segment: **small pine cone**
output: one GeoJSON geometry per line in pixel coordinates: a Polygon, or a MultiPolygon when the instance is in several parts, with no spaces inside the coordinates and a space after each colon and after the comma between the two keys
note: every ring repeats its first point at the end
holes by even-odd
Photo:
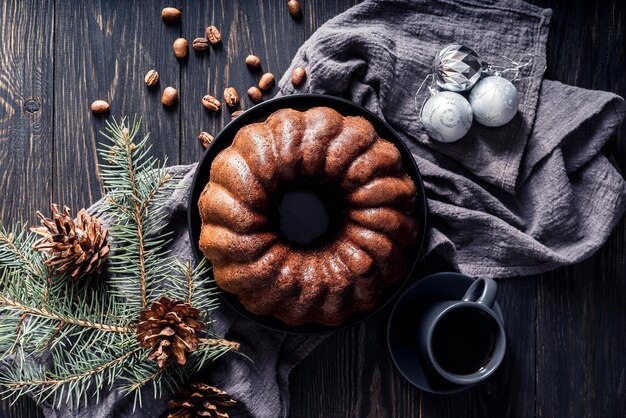
{"type": "Polygon", "coordinates": [[[33,244],[33,250],[51,253],[53,255],[44,262],[47,266],[56,268],[59,273],[68,273],[73,280],[77,279],[91,273],[100,271],[109,252],[109,248],[107,240],[108,232],[107,228],[103,226],[100,220],[94,216],[90,216],[84,208],[79,211],[76,220],[71,216],[69,207],[65,206],[61,213],[57,204],[52,204],[51,208],[52,212],[51,219],[47,218],[38,211],[37,215],[41,220],[42,226],[30,228],[33,232],[43,237],[33,244]]]}
{"type": "Polygon", "coordinates": [[[148,356],[148,360],[155,360],[161,369],[166,366],[172,356],[179,365],[184,365],[186,361],[186,352],[191,353],[197,350],[199,342],[198,334],[204,327],[204,323],[198,319],[201,311],[182,301],[173,301],[166,297],[162,297],[157,301],[152,303],[151,307],[141,311],[137,330],[137,338],[143,348],[153,348],[148,356]]]}
{"type": "Polygon", "coordinates": [[[192,383],[186,386],[180,387],[176,390],[168,404],[168,418],[191,418],[200,417],[223,418],[229,418],[229,415],[222,409],[235,405],[237,402],[230,397],[227,393],[221,390],[203,383],[192,383]]]}

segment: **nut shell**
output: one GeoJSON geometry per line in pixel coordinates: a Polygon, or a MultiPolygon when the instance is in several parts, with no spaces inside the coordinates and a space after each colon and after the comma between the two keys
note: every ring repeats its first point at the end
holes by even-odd
{"type": "Polygon", "coordinates": [[[248,89],[247,92],[248,95],[251,100],[256,103],[260,102],[263,98],[263,93],[258,87],[254,86],[248,89]]]}
{"type": "Polygon", "coordinates": [[[213,25],[206,27],[205,33],[207,40],[213,45],[215,45],[221,42],[221,35],[218,29],[213,25]]]}
{"type": "Polygon", "coordinates": [[[251,54],[246,57],[245,62],[249,69],[254,70],[258,70],[261,66],[261,61],[259,57],[251,54]]]}
{"type": "Polygon", "coordinates": [[[173,106],[177,103],[178,99],[178,92],[175,88],[171,87],[167,87],[163,92],[161,100],[162,105],[165,106],[173,106]]]}
{"type": "Polygon", "coordinates": [[[214,137],[208,133],[203,131],[198,135],[198,139],[199,141],[205,149],[209,146],[214,139],[214,137]]]}
{"type": "Polygon", "coordinates": [[[275,79],[273,74],[268,72],[262,75],[259,81],[258,86],[263,92],[265,92],[269,91],[272,87],[274,83],[275,79]]]}
{"type": "Polygon", "coordinates": [[[159,79],[159,73],[155,70],[151,70],[146,73],[146,74],[144,78],[144,81],[146,85],[150,87],[154,86],[158,83],[159,79]]]}
{"type": "Polygon", "coordinates": [[[197,38],[192,41],[192,48],[195,50],[200,51],[204,51],[208,49],[209,45],[209,41],[205,38],[197,38]]]}
{"type": "Polygon", "coordinates": [[[173,49],[175,56],[179,59],[183,59],[187,57],[188,53],[188,41],[183,38],[179,38],[174,41],[173,45],[173,49]]]}
{"type": "Polygon", "coordinates": [[[234,87],[229,87],[224,90],[224,95],[223,95],[225,103],[230,107],[236,106],[239,101],[239,97],[234,87]]]}
{"type": "Polygon", "coordinates": [[[91,105],[91,111],[95,114],[101,114],[108,113],[110,109],[109,103],[103,100],[95,100],[91,105]]]}
{"type": "Polygon", "coordinates": [[[205,95],[202,99],[202,103],[204,107],[208,109],[213,111],[217,111],[220,109],[221,105],[220,101],[216,98],[213,96],[209,95],[205,95]]]}
{"type": "Polygon", "coordinates": [[[237,118],[239,116],[244,113],[244,110],[238,110],[231,113],[231,120],[233,120],[237,118]]]}
{"type": "Polygon", "coordinates": [[[302,16],[302,12],[300,3],[296,0],[290,0],[287,4],[288,9],[291,16],[296,19],[300,19],[302,16]]]}
{"type": "Polygon", "coordinates": [[[181,12],[179,9],[172,7],[167,7],[163,9],[162,10],[161,14],[163,21],[171,23],[175,23],[180,21],[181,16],[181,12]]]}
{"type": "Polygon", "coordinates": [[[291,80],[293,86],[298,87],[302,85],[305,82],[306,78],[306,70],[302,67],[297,67],[293,70],[291,80]]]}

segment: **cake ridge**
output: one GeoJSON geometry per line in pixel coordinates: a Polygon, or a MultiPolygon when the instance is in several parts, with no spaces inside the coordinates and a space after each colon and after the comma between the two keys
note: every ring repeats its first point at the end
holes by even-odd
{"type": "Polygon", "coordinates": [[[379,303],[384,288],[404,274],[404,253],[417,237],[417,223],[412,218],[417,190],[413,181],[402,168],[401,154],[394,144],[379,137],[373,125],[362,116],[344,116],[329,107],[316,107],[303,111],[282,108],[263,121],[247,125],[238,131],[231,145],[220,152],[211,165],[210,178],[198,201],[202,223],[199,247],[212,264],[217,285],[236,296],[251,313],[270,314],[289,325],[302,325],[313,322],[325,325],[338,325],[355,313],[371,309],[379,303]],[[306,188],[318,183],[342,209],[329,241],[311,248],[296,246],[278,232],[277,202],[288,185],[306,188]]]}

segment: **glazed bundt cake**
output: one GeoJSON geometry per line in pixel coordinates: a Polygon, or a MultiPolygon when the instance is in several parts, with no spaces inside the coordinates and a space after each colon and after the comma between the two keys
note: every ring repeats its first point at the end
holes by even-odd
{"type": "Polygon", "coordinates": [[[289,325],[301,325],[312,322],[328,325],[340,325],[351,313],[373,309],[379,302],[384,287],[400,279],[407,269],[403,251],[415,241],[418,227],[411,215],[416,200],[416,185],[403,170],[399,151],[392,143],[379,138],[372,124],[362,117],[343,116],[331,108],[317,107],[303,112],[287,109],[276,111],[264,122],[247,125],[238,131],[231,146],[220,152],[212,163],[209,181],[198,200],[202,223],[199,247],[212,264],[217,286],[237,296],[246,309],[256,314],[271,314],[289,325]],[[315,218],[320,206],[322,215],[315,218]]]}

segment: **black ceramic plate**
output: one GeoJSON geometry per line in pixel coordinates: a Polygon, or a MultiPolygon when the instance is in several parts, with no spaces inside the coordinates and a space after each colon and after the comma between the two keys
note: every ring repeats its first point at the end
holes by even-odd
{"type": "Polygon", "coordinates": [[[346,100],[330,96],[309,94],[286,96],[270,100],[254,106],[232,121],[219,133],[201,158],[196,171],[189,200],[188,219],[190,238],[197,262],[204,258],[198,246],[201,224],[198,206],[198,199],[209,179],[211,164],[218,153],[230,145],[239,129],[246,125],[263,120],[279,109],[288,108],[299,110],[305,110],[313,107],[322,106],[333,108],[343,115],[362,116],[372,123],[380,137],[394,143],[402,155],[403,167],[412,178],[417,186],[418,194],[414,216],[418,220],[421,230],[418,238],[413,246],[407,250],[408,268],[405,277],[394,286],[387,289],[383,295],[381,303],[375,310],[353,315],[340,325],[333,327],[316,324],[295,327],[286,325],[272,316],[262,316],[253,314],[245,309],[236,296],[223,291],[219,293],[223,300],[240,314],[264,326],[279,331],[301,334],[313,334],[329,332],[355,324],[374,314],[390,301],[399,291],[410,275],[419,256],[425,237],[427,213],[427,207],[423,184],[419,170],[408,149],[391,127],[377,116],[364,108],[346,100]]]}
{"type": "MultiPolygon", "coordinates": [[[[432,367],[427,365],[420,356],[417,347],[418,333],[416,327],[423,312],[434,302],[445,300],[460,300],[475,279],[459,273],[445,272],[431,275],[424,278],[412,285],[401,295],[393,309],[389,319],[387,340],[390,353],[395,366],[410,383],[423,390],[438,394],[450,394],[460,392],[471,387],[472,385],[463,386],[445,380],[437,374],[432,367]]],[[[504,322],[503,316],[497,301],[492,309],[503,324],[504,322]]]]}

